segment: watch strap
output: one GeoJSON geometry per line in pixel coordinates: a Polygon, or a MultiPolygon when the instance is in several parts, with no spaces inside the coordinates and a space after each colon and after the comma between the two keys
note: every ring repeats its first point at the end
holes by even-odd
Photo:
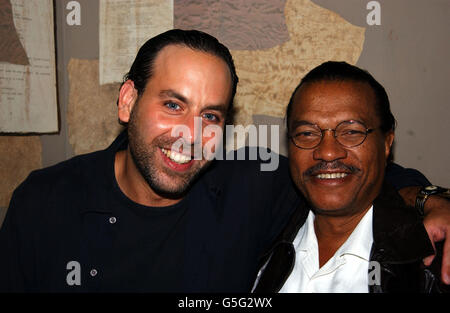
{"type": "Polygon", "coordinates": [[[423,187],[419,192],[416,197],[415,203],[415,207],[419,212],[419,213],[423,218],[424,214],[424,207],[425,203],[429,197],[429,196],[434,195],[439,195],[446,198],[450,199],[450,189],[437,186],[430,185],[432,186],[423,187]]]}

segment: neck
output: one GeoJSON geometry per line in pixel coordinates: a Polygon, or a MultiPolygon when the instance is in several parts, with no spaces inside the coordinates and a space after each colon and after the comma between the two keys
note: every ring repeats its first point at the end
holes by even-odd
{"type": "Polygon", "coordinates": [[[135,164],[128,149],[127,150],[123,150],[116,153],[114,166],[115,176],[121,191],[129,198],[135,202],[146,206],[159,207],[170,206],[180,201],[182,199],[168,199],[161,196],[154,192],[140,173],[135,164]]]}
{"type": "Polygon", "coordinates": [[[358,224],[370,208],[370,204],[368,207],[351,215],[345,216],[330,216],[322,214],[318,214],[315,216],[314,225],[315,233],[317,238],[319,250],[319,266],[322,267],[335,253],[339,248],[348,238],[357,226],[358,224]]]}

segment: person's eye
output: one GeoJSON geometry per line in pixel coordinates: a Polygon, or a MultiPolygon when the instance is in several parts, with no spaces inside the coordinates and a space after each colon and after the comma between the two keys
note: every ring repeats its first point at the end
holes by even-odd
{"type": "Polygon", "coordinates": [[[362,135],[366,134],[362,131],[358,130],[347,130],[341,133],[343,134],[341,135],[346,136],[356,136],[362,135]]]}
{"type": "Polygon", "coordinates": [[[215,114],[210,113],[207,113],[203,114],[203,117],[207,120],[212,122],[216,122],[220,120],[219,119],[215,114]]]}
{"type": "Polygon", "coordinates": [[[181,108],[180,105],[176,104],[178,103],[172,102],[166,102],[164,105],[171,110],[179,110],[181,108]]]}
{"type": "Polygon", "coordinates": [[[298,137],[302,137],[306,138],[316,136],[317,136],[319,135],[314,132],[310,131],[303,131],[299,132],[294,136],[298,137]]]}

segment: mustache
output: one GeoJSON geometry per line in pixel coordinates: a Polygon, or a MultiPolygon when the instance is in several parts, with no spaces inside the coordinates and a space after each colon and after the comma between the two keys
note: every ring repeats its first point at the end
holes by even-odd
{"type": "Polygon", "coordinates": [[[327,162],[323,161],[309,168],[305,171],[302,173],[306,176],[312,176],[316,175],[319,171],[334,170],[338,169],[349,173],[354,174],[362,170],[354,166],[348,165],[345,164],[339,161],[327,162]]]}

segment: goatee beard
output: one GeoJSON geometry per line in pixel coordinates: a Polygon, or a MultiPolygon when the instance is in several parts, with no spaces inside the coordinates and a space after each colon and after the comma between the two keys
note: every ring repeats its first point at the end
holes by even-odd
{"type": "Polygon", "coordinates": [[[195,163],[196,168],[192,168],[188,173],[174,176],[174,182],[171,184],[166,184],[161,176],[165,174],[162,168],[157,169],[157,154],[160,153],[159,146],[164,147],[171,146],[174,140],[171,138],[168,139],[164,138],[155,139],[152,145],[146,144],[144,139],[140,135],[140,133],[136,124],[135,108],[131,113],[130,120],[128,126],[129,149],[133,162],[141,175],[153,191],[162,197],[168,199],[179,199],[185,196],[189,189],[195,181],[203,172],[207,167],[210,162],[202,165],[195,163]]]}

